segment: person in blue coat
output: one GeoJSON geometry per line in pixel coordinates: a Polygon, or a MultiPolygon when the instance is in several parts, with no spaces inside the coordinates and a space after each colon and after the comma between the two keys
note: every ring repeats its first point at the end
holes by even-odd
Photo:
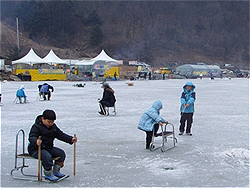
{"type": "Polygon", "coordinates": [[[41,97],[42,95],[45,101],[46,99],[46,95],[48,95],[48,100],[50,100],[51,96],[51,91],[54,92],[54,90],[53,86],[50,85],[46,83],[42,84],[44,85],[38,85],[39,90],[39,94],[41,97]]]}
{"type": "Polygon", "coordinates": [[[21,85],[21,86],[16,92],[16,96],[19,100],[20,104],[21,102],[22,104],[22,98],[24,98],[24,101],[23,102],[26,103],[26,97],[27,97],[24,91],[24,89],[25,89],[23,85],[21,85]]]}
{"type": "Polygon", "coordinates": [[[169,123],[165,119],[160,116],[160,111],[162,108],[162,102],[158,100],[159,101],[155,101],[151,108],[146,111],[142,116],[138,125],[138,129],[139,129],[146,132],[146,149],[149,149],[150,143],[151,143],[153,134],[154,134],[156,134],[159,128],[159,125],[163,126],[163,123],[169,123]],[[154,129],[154,133],[153,133],[153,129],[154,129]]]}
{"type": "Polygon", "coordinates": [[[186,134],[191,136],[191,129],[193,121],[194,105],[194,103],[196,99],[196,93],[194,92],[195,86],[192,82],[187,82],[183,87],[183,92],[181,95],[181,109],[180,107],[181,113],[181,117],[180,122],[181,124],[179,130],[180,131],[179,135],[183,135],[184,134],[185,124],[187,120],[186,134]]]}

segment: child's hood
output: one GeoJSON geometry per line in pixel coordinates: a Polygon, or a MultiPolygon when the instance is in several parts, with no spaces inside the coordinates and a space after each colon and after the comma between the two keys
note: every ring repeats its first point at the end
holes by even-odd
{"type": "Polygon", "coordinates": [[[162,108],[163,106],[161,101],[157,100],[157,102],[156,100],[152,106],[152,108],[154,108],[158,110],[162,108]]]}
{"type": "Polygon", "coordinates": [[[41,115],[37,116],[37,117],[35,121],[36,124],[42,124],[42,115],[41,115]]]}
{"type": "Polygon", "coordinates": [[[186,86],[191,86],[194,87],[190,90],[193,92],[195,88],[195,86],[192,82],[188,81],[183,87],[184,91],[188,91],[186,90],[186,86]]]}
{"type": "Polygon", "coordinates": [[[19,88],[20,90],[25,89],[24,85],[21,85],[19,88]]]}

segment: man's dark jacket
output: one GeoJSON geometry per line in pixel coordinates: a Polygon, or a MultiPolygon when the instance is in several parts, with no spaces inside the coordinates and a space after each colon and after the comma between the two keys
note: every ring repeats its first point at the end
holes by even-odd
{"type": "Polygon", "coordinates": [[[109,102],[110,104],[114,105],[116,101],[114,94],[115,93],[114,90],[108,87],[109,88],[105,88],[103,94],[102,100],[101,101],[109,102]]]}

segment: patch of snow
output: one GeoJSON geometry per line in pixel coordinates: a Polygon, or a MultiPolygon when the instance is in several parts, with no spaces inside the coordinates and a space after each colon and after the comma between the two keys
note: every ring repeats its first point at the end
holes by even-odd
{"type": "Polygon", "coordinates": [[[219,156],[230,159],[234,161],[242,166],[247,166],[245,165],[249,166],[249,157],[250,155],[249,150],[242,148],[235,148],[228,150],[218,153],[219,156]]]}

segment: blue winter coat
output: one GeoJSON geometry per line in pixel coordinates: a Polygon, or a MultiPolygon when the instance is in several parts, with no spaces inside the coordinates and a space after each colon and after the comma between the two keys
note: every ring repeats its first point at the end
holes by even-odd
{"type": "Polygon", "coordinates": [[[193,113],[194,111],[194,103],[196,99],[196,95],[194,91],[195,87],[195,85],[191,82],[187,82],[183,87],[184,90],[181,96],[181,106],[180,110],[182,113],[184,109],[184,113],[193,113]],[[191,86],[193,87],[189,92],[186,90],[186,86],[191,86]],[[189,104],[190,106],[185,108],[184,105],[185,104],[189,104]]]}
{"type": "Polygon", "coordinates": [[[162,118],[159,114],[160,114],[159,109],[163,108],[162,107],[162,102],[160,101],[155,101],[151,108],[146,111],[142,116],[140,121],[138,125],[138,129],[145,131],[152,131],[155,124],[162,122],[162,123],[166,122],[166,120],[162,118]]]}
{"type": "Polygon", "coordinates": [[[16,97],[26,97],[24,90],[24,88],[19,88],[16,93],[16,97]]]}

